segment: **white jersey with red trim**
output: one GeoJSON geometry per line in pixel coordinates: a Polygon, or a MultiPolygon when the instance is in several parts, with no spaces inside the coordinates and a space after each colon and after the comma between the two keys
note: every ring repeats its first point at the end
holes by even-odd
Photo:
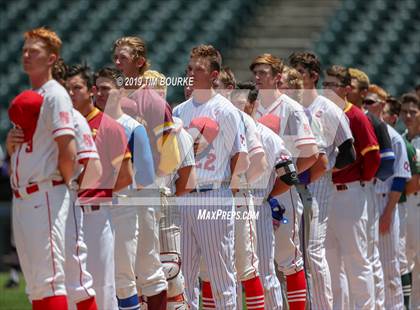
{"type": "Polygon", "coordinates": [[[260,138],[258,133],[256,124],[254,120],[247,114],[242,111],[240,111],[245,127],[245,132],[248,149],[248,154],[249,158],[253,157],[255,155],[260,153],[264,153],[264,149],[260,138]]]}
{"type": "Polygon", "coordinates": [[[13,154],[11,158],[12,175],[11,182],[13,188],[25,187],[32,183],[37,183],[52,179],[61,180],[62,178],[58,169],[58,147],[54,139],[58,137],[66,135],[75,136],[75,129],[73,117],[73,108],[71,100],[67,92],[64,87],[54,80],[50,80],[35,91],[42,95],[44,99],[40,112],[39,117],[32,141],[21,144],[13,154]]]}
{"type": "MultiPolygon", "coordinates": [[[[247,146],[244,125],[237,109],[233,107],[231,102],[220,94],[216,94],[205,103],[197,103],[192,98],[177,106],[174,110],[173,115],[182,119],[184,126],[187,130],[192,129],[195,121],[206,119],[208,125],[211,124],[214,133],[213,137],[209,138],[208,145],[204,151],[196,155],[196,163],[197,179],[199,184],[204,184],[225,182],[230,180],[230,163],[231,155],[241,152],[247,153],[247,146]]],[[[207,127],[202,130],[207,132],[207,127]]]]}
{"type": "Polygon", "coordinates": [[[287,149],[289,150],[294,157],[298,157],[299,152],[297,148],[304,145],[317,144],[308,119],[302,106],[296,101],[284,94],[282,94],[276,101],[266,108],[264,108],[260,103],[256,112],[256,120],[266,115],[271,114],[279,117],[280,124],[278,133],[283,140],[287,149]]]}
{"type": "Polygon", "coordinates": [[[320,123],[322,127],[323,142],[325,143],[325,149],[328,160],[328,169],[330,169],[334,166],[337,153],[336,150],[343,142],[349,139],[353,139],[348,119],[343,110],[338,107],[335,103],[323,96],[319,95],[308,107],[309,110],[313,119],[317,119],[320,123]]]}
{"type": "Polygon", "coordinates": [[[88,158],[89,159],[99,159],[99,157],[96,146],[94,142],[91,130],[85,118],[79,111],[73,109],[73,113],[75,130],[75,135],[77,151],[77,159],[79,162],[84,159],[88,158]]]}

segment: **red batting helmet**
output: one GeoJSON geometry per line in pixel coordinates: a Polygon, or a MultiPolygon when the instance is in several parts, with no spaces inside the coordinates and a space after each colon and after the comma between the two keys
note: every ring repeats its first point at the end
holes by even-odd
{"type": "Polygon", "coordinates": [[[40,112],[41,107],[43,102],[43,96],[34,91],[30,90],[26,90],[21,93],[14,98],[11,103],[8,112],[10,120],[18,127],[22,128],[24,135],[24,142],[27,142],[31,140],[35,132],[40,112]]]}

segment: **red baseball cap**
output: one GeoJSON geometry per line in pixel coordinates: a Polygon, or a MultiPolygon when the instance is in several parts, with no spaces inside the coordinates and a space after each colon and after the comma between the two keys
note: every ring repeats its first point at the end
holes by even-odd
{"type": "Polygon", "coordinates": [[[190,133],[194,140],[198,137],[199,134],[203,135],[206,140],[208,144],[211,144],[217,136],[219,132],[219,127],[218,123],[214,120],[210,118],[206,117],[200,117],[192,120],[189,127],[188,132],[190,133]]]}
{"type": "Polygon", "coordinates": [[[274,133],[279,134],[280,132],[280,119],[279,117],[272,114],[268,114],[258,119],[258,122],[267,127],[271,129],[274,133]]]}
{"type": "Polygon", "coordinates": [[[12,122],[23,130],[24,134],[24,142],[27,142],[31,140],[35,132],[40,112],[41,107],[43,102],[43,96],[34,91],[30,90],[25,90],[13,99],[8,110],[9,117],[12,122]]]}

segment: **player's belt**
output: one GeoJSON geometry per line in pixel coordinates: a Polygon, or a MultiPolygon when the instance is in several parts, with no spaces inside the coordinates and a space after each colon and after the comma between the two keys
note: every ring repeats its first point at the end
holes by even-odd
{"type": "Polygon", "coordinates": [[[365,187],[366,185],[366,183],[365,182],[361,182],[355,183],[357,182],[351,182],[353,183],[345,184],[336,184],[335,186],[337,191],[346,191],[351,188],[355,186],[355,184],[357,184],[361,186],[361,187],[365,187]]]}
{"type": "Polygon", "coordinates": [[[201,184],[196,186],[191,192],[192,193],[201,193],[210,191],[215,190],[220,188],[224,185],[228,185],[230,183],[226,182],[221,182],[223,183],[217,183],[201,184]]]}
{"type": "Polygon", "coordinates": [[[89,213],[91,212],[100,210],[100,205],[82,205],[80,206],[83,212],[85,213],[89,213]]]}
{"type": "MultiPolygon", "coordinates": [[[[15,197],[20,199],[23,196],[30,195],[39,191],[40,188],[38,184],[32,184],[23,189],[24,193],[20,192],[22,191],[16,190],[14,188],[13,192],[15,197]]],[[[51,182],[52,187],[57,186],[65,184],[64,180],[59,181],[53,180],[51,182]]]]}

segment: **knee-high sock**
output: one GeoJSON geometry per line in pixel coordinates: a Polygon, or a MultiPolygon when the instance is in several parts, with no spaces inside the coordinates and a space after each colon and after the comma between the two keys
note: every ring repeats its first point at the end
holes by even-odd
{"type": "Polygon", "coordinates": [[[68,296],[62,295],[58,296],[55,296],[47,297],[43,299],[39,300],[33,300],[32,303],[32,309],[35,310],[68,310],[67,297],[68,296]]]}
{"type": "Polygon", "coordinates": [[[211,286],[210,282],[203,281],[202,284],[202,298],[203,310],[210,309],[214,309],[216,308],[212,293],[211,286]]]}
{"type": "Polygon", "coordinates": [[[306,302],[306,282],[304,269],[296,273],[286,276],[287,288],[287,296],[290,310],[305,310],[306,302]]]}
{"type": "Polygon", "coordinates": [[[406,309],[409,309],[411,292],[412,290],[412,273],[408,273],[401,276],[402,285],[404,300],[404,304],[406,309]]]}
{"type": "Polygon", "coordinates": [[[261,281],[259,277],[256,277],[242,282],[243,288],[244,286],[245,291],[246,299],[245,297],[247,309],[251,309],[264,310],[264,290],[261,281]]]}

